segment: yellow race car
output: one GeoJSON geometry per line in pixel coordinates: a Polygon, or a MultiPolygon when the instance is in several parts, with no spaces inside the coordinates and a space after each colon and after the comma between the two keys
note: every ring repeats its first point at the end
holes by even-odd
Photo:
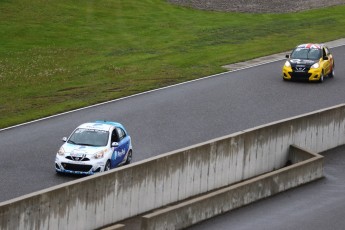
{"type": "Polygon", "coordinates": [[[299,45],[294,49],[290,55],[286,55],[287,60],[284,65],[282,71],[284,80],[300,80],[318,82],[322,82],[326,76],[331,78],[334,77],[334,60],[332,55],[329,50],[325,45],[321,44],[314,44],[311,43],[299,45]]]}

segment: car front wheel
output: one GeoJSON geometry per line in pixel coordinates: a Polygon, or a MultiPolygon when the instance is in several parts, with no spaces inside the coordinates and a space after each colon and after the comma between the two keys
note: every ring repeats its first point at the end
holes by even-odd
{"type": "Polygon", "coordinates": [[[332,78],[333,78],[335,74],[334,66],[333,64],[332,70],[329,74],[329,77],[332,78]]]}
{"type": "Polygon", "coordinates": [[[110,160],[108,160],[105,166],[104,171],[109,171],[110,169],[110,160]]]}
{"type": "Polygon", "coordinates": [[[324,75],[322,71],[319,81],[321,84],[324,80],[324,75]]]}

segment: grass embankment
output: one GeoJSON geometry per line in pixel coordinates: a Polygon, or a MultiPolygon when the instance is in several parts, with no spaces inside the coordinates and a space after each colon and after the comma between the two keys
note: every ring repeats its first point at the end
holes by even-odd
{"type": "Polygon", "coordinates": [[[163,0],[75,0],[43,1],[1,0],[0,8],[0,127],[5,127],[38,118],[96,103],[129,95],[172,84],[189,80],[224,71],[221,66],[227,64],[287,50],[299,43],[312,41],[323,42],[343,37],[345,33],[345,6],[341,6],[290,14],[242,14],[199,11],[170,5],[163,0]]]}

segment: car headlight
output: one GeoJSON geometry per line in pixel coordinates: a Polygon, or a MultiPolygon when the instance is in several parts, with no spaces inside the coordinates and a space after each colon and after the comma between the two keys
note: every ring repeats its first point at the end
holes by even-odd
{"type": "Polygon", "coordinates": [[[320,67],[319,63],[316,63],[311,66],[312,69],[316,69],[320,67]]]}
{"type": "Polygon", "coordinates": [[[289,61],[286,61],[284,65],[286,67],[291,67],[291,65],[289,61]]]}
{"type": "Polygon", "coordinates": [[[94,157],[97,159],[103,158],[105,153],[104,149],[103,151],[98,152],[94,154],[94,157]]]}
{"type": "Polygon", "coordinates": [[[57,153],[58,155],[63,156],[65,153],[65,151],[63,147],[61,147],[57,153]]]}

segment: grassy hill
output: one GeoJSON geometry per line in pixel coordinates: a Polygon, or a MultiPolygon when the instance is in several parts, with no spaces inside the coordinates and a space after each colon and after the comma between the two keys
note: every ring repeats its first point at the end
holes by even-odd
{"type": "Polygon", "coordinates": [[[220,66],[291,49],[298,43],[309,42],[323,42],[343,37],[345,33],[345,6],[340,6],[289,14],[261,14],[227,13],[200,11],[171,5],[163,0],[62,0],[56,1],[48,0],[0,0],[0,127],[4,127],[92,104],[133,94],[225,71],[220,66]]]}

